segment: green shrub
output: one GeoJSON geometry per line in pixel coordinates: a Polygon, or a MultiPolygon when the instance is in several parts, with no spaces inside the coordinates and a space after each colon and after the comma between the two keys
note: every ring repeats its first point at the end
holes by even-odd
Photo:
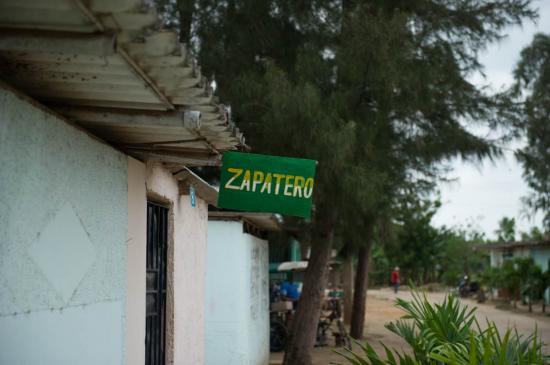
{"type": "Polygon", "coordinates": [[[431,304],[424,295],[414,292],[412,301],[396,300],[396,306],[404,310],[405,314],[402,319],[389,323],[386,328],[404,339],[411,348],[410,353],[403,353],[387,348],[383,343],[386,359],[380,357],[368,343],[363,345],[356,342],[362,351],[356,352],[346,349],[339,353],[347,364],[356,365],[510,365],[536,365],[549,364],[548,359],[542,353],[542,345],[536,331],[530,337],[525,337],[510,328],[501,336],[494,323],[488,321],[485,329],[481,328],[475,316],[475,308],[471,309],[464,305],[454,296],[449,296],[440,304],[431,304]]]}

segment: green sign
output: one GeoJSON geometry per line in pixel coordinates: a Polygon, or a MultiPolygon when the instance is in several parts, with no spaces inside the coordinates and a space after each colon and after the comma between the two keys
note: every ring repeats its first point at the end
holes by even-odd
{"type": "Polygon", "coordinates": [[[312,198],[315,184],[315,177],[316,161],[312,160],[233,152],[225,152],[223,158],[220,187],[218,199],[218,207],[223,208],[257,212],[270,212],[309,218],[311,213],[312,198]]]}

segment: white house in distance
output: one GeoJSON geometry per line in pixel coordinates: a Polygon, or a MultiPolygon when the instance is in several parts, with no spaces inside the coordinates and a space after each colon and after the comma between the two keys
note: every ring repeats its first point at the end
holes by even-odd
{"type": "MultiPolygon", "coordinates": [[[[532,258],[534,263],[540,267],[543,272],[550,270],[550,237],[545,239],[536,241],[520,241],[484,244],[477,247],[480,249],[488,251],[490,256],[490,263],[491,267],[501,267],[506,260],[517,258],[532,258]]],[[[547,289],[545,293],[546,302],[548,302],[550,297],[550,290],[547,289]]]]}
{"type": "Polygon", "coordinates": [[[209,215],[206,287],[206,310],[205,314],[206,328],[206,356],[205,365],[242,365],[267,365],[269,361],[269,274],[268,245],[265,235],[266,231],[275,231],[280,229],[275,215],[267,213],[258,213],[211,211],[209,215]]]}
{"type": "Polygon", "coordinates": [[[478,248],[488,251],[490,256],[490,261],[491,267],[501,267],[504,261],[518,257],[525,258],[532,258],[535,264],[541,268],[543,272],[548,270],[550,267],[550,238],[538,241],[524,241],[495,243],[482,245],[478,246],[478,248]]]}
{"type": "Polygon", "coordinates": [[[173,32],[155,31],[156,15],[138,0],[38,0],[34,1],[0,0],[0,179],[0,364],[148,364],[204,364],[204,315],[208,206],[217,192],[186,167],[218,165],[223,151],[240,148],[245,140],[213,96],[209,84],[173,32]]]}

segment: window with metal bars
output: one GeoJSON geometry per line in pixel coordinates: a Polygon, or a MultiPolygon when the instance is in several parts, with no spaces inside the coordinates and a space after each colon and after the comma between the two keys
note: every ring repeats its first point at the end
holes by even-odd
{"type": "Polygon", "coordinates": [[[167,239],[168,209],[160,205],[154,203],[148,202],[147,207],[147,247],[146,270],[146,336],[145,340],[146,354],[145,365],[164,365],[165,361],[165,335],[167,272],[167,239]]]}

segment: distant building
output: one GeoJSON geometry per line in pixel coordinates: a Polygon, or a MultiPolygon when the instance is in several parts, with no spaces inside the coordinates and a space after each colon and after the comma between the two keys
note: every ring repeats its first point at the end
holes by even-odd
{"type": "Polygon", "coordinates": [[[544,271],[547,271],[550,266],[550,238],[545,240],[535,241],[523,241],[515,242],[493,243],[479,246],[480,249],[489,251],[491,267],[501,267],[504,261],[518,257],[525,258],[532,258],[537,265],[544,271]]]}
{"type": "MultiPolygon", "coordinates": [[[[501,267],[506,260],[510,260],[516,258],[532,258],[535,264],[539,266],[543,272],[549,270],[550,266],[550,238],[537,241],[518,241],[486,244],[478,246],[478,248],[489,252],[490,258],[490,263],[491,267],[501,267]]],[[[548,288],[545,293],[545,300],[548,302],[550,298],[548,288]]]]}

